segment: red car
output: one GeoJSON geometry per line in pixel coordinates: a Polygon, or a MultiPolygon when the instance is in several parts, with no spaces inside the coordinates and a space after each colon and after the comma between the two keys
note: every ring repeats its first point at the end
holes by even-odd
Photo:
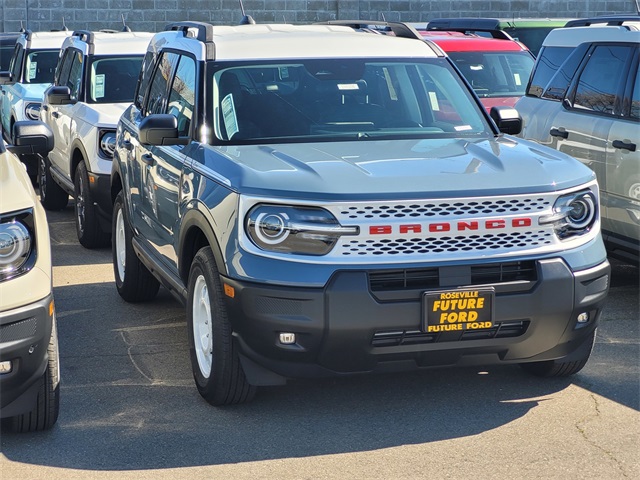
{"type": "Polygon", "coordinates": [[[488,112],[494,106],[514,106],[517,100],[525,94],[525,89],[534,64],[535,58],[525,45],[510,38],[506,35],[502,38],[489,38],[473,33],[445,30],[423,30],[419,33],[427,40],[434,42],[450,57],[471,85],[488,112]]]}

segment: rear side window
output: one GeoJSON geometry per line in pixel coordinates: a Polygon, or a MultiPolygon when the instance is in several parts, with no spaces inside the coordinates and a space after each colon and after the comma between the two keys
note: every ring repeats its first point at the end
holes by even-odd
{"type": "Polygon", "coordinates": [[[624,46],[618,46],[600,45],[595,48],[586,65],[580,77],[576,90],[573,106],[576,108],[589,110],[600,113],[613,114],[615,110],[616,98],[620,90],[622,81],[625,77],[625,67],[631,48],[624,46]]]}
{"type": "Polygon", "coordinates": [[[540,97],[551,79],[558,71],[563,63],[569,56],[574,49],[573,47],[543,47],[535,67],[531,81],[527,90],[527,95],[540,97]]]}

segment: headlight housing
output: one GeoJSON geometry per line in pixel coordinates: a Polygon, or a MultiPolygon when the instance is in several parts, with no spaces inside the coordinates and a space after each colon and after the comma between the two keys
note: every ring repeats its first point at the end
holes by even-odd
{"type": "Polygon", "coordinates": [[[100,154],[104,157],[111,159],[113,158],[116,148],[116,132],[113,130],[102,130],[99,134],[99,146],[100,154]]]}
{"type": "Polygon", "coordinates": [[[25,115],[28,119],[33,120],[39,120],[40,118],[40,114],[41,104],[39,103],[28,103],[25,108],[25,115]]]}
{"type": "Polygon", "coordinates": [[[562,241],[577,235],[582,235],[590,231],[598,219],[599,210],[597,199],[593,193],[589,190],[583,190],[559,197],[555,203],[553,209],[553,214],[540,218],[540,223],[543,224],[553,223],[556,233],[562,241]]]}
{"type": "Polygon", "coordinates": [[[0,280],[6,280],[21,275],[32,269],[36,259],[35,236],[34,231],[33,212],[29,210],[30,211],[22,212],[16,214],[4,215],[0,218],[0,280]]]}
{"type": "Polygon", "coordinates": [[[250,239],[258,248],[268,251],[302,255],[324,255],[330,252],[338,240],[343,235],[354,235],[358,233],[358,227],[342,227],[330,212],[321,208],[279,205],[259,204],[252,208],[246,216],[245,229],[250,239]]]}

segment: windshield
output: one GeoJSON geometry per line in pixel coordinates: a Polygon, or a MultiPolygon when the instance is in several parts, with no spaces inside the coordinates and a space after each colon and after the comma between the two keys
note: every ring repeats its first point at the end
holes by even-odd
{"type": "Polygon", "coordinates": [[[41,84],[47,84],[53,82],[55,71],[59,56],[59,50],[41,50],[37,51],[32,51],[27,55],[26,60],[24,74],[24,83],[41,84]]]}
{"type": "Polygon", "coordinates": [[[268,141],[298,142],[376,139],[387,138],[422,138],[426,136],[450,136],[454,137],[486,135],[490,129],[478,106],[458,76],[445,59],[312,59],[282,63],[246,64],[227,67],[220,65],[210,80],[214,83],[213,110],[216,140],[234,143],[254,143],[268,141]]]}
{"type": "Polygon", "coordinates": [[[90,79],[88,97],[88,103],[131,103],[133,100],[136,86],[142,62],[143,56],[114,57],[102,57],[93,61],[90,70],[90,79]]]}
{"type": "Polygon", "coordinates": [[[471,85],[479,97],[500,97],[523,96],[534,63],[533,57],[528,52],[493,52],[449,52],[448,54],[471,85]]]}

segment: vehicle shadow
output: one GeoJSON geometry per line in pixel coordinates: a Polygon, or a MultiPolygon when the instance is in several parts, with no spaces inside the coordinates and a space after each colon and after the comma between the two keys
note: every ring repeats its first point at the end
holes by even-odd
{"type": "Polygon", "coordinates": [[[421,372],[293,381],[285,387],[262,388],[251,404],[221,408],[212,407],[201,398],[192,381],[183,308],[164,290],[153,303],[129,305],[118,298],[113,282],[55,287],[62,372],[60,419],[52,431],[33,434],[1,433],[2,454],[13,462],[83,470],[139,470],[225,464],[365,451],[478,435],[520,419],[546,399],[554,397],[572,384],[568,379],[541,379],[529,376],[515,366],[426,370],[421,372]]]}

